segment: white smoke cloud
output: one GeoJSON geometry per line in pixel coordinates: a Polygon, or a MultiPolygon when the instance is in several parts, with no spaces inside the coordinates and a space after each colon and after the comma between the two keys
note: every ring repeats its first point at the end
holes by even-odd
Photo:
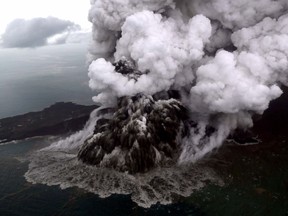
{"type": "Polygon", "coordinates": [[[288,7],[288,2],[285,0],[221,0],[192,0],[194,1],[186,0],[181,0],[177,2],[181,5],[186,7],[190,16],[197,14],[202,14],[206,16],[211,19],[220,21],[224,27],[231,29],[239,29],[244,27],[248,27],[257,23],[266,17],[271,17],[276,18],[280,16],[285,13],[288,7]]]}
{"type": "Polygon", "coordinates": [[[288,57],[288,44],[284,41],[288,41],[288,15],[282,15],[278,20],[267,17],[263,21],[252,27],[242,29],[232,34],[232,40],[238,50],[242,50],[253,53],[263,59],[263,65],[267,65],[269,71],[271,72],[267,78],[266,76],[267,82],[272,83],[279,81],[287,85],[287,79],[288,57]]]}
{"type": "Polygon", "coordinates": [[[93,24],[93,40],[90,50],[91,64],[89,68],[90,87],[101,93],[93,100],[106,104],[113,102],[116,97],[131,95],[138,93],[151,94],[171,89],[176,89],[182,91],[182,101],[190,110],[192,119],[198,123],[197,130],[191,128],[191,136],[182,142],[183,152],[180,158],[180,162],[193,161],[203,156],[214,148],[220,146],[231,131],[239,127],[243,128],[252,126],[252,115],[261,114],[268,108],[271,101],[280,96],[282,92],[280,88],[282,84],[287,85],[288,57],[288,17],[287,13],[288,4],[287,0],[201,0],[166,0],[158,1],[154,0],[138,1],[134,0],[120,1],[97,0],[91,1],[92,7],[88,18],[93,24]],[[131,61],[142,74],[136,79],[131,79],[115,71],[115,66],[111,63],[124,59],[131,61]],[[206,130],[210,126],[214,127],[215,131],[207,137],[206,130]]]}
{"type": "Polygon", "coordinates": [[[197,71],[197,81],[195,86],[191,90],[191,95],[195,94],[199,96],[211,112],[224,113],[236,113],[243,110],[249,110],[261,113],[267,108],[270,101],[280,96],[282,93],[278,86],[274,85],[270,86],[265,84],[265,77],[263,79],[261,75],[268,77],[269,71],[264,62],[259,56],[248,53],[242,52],[238,55],[225,51],[221,51],[216,54],[216,57],[207,64],[200,67],[197,71]],[[246,63],[252,61],[253,61],[253,65],[246,63]]]}
{"type": "MultiPolygon", "coordinates": [[[[148,11],[144,11],[128,17],[122,27],[122,37],[117,41],[116,50],[114,54],[116,61],[124,57],[131,60],[136,64],[138,69],[143,72],[148,71],[148,73],[143,74],[137,81],[131,80],[116,72],[110,62],[107,62],[103,59],[98,59],[91,64],[89,70],[89,75],[91,79],[90,86],[95,89],[100,90],[106,89],[111,90],[117,94],[117,96],[131,95],[142,92],[148,94],[153,94],[164,89],[167,90],[175,83],[176,74],[181,73],[184,69],[192,65],[194,61],[201,59],[204,54],[204,43],[208,42],[211,32],[211,26],[210,22],[206,17],[199,15],[194,17],[186,24],[179,20],[169,19],[165,19],[160,15],[148,11]]],[[[186,83],[192,80],[187,79],[186,83]]]]}
{"type": "Polygon", "coordinates": [[[112,56],[114,51],[118,35],[121,30],[121,28],[127,17],[136,13],[145,10],[162,12],[164,8],[175,8],[173,0],[157,0],[159,1],[151,0],[142,1],[134,0],[119,1],[117,0],[91,0],[91,9],[89,13],[89,19],[93,24],[93,35],[94,43],[91,45],[90,50],[91,58],[105,57],[106,58],[112,56]]]}

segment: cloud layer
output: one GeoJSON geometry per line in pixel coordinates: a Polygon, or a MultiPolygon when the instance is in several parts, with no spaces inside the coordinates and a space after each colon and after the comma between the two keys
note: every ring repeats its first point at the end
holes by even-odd
{"type": "Polygon", "coordinates": [[[49,17],[45,18],[36,18],[29,20],[20,19],[16,19],[10,23],[7,27],[5,32],[2,36],[2,46],[8,48],[22,48],[43,46],[48,43],[48,39],[56,35],[61,34],[67,34],[72,31],[74,31],[80,28],[79,26],[72,22],[67,20],[63,20],[53,17],[49,17]]]}

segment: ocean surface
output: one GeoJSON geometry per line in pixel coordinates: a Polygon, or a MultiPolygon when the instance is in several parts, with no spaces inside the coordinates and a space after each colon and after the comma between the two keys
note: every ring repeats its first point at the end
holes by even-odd
{"type": "Polygon", "coordinates": [[[92,99],[93,93],[88,86],[88,72],[86,64],[86,57],[87,49],[85,44],[71,44],[67,45],[49,46],[33,49],[0,49],[0,118],[12,116],[32,111],[38,111],[56,102],[75,102],[81,104],[92,104],[92,99]]]}
{"type": "Polygon", "coordinates": [[[196,208],[191,204],[182,202],[172,205],[162,206],[164,205],[156,205],[149,209],[138,207],[137,204],[132,202],[129,196],[119,195],[112,196],[108,198],[102,199],[96,195],[77,188],[73,188],[62,190],[57,186],[49,186],[37,184],[32,184],[25,181],[24,174],[29,169],[25,157],[34,151],[50,144],[51,139],[43,138],[35,138],[33,139],[21,141],[0,146],[0,215],[3,216],[47,216],[55,215],[80,216],[84,215],[107,216],[122,216],[143,215],[152,216],[157,215],[161,216],[170,215],[176,216],[191,215],[203,215],[200,210],[196,208]]]}
{"type": "Polygon", "coordinates": [[[219,171],[219,166],[224,168],[225,172],[231,173],[226,177],[227,185],[220,187],[221,186],[210,185],[194,193],[189,197],[177,200],[174,204],[164,205],[157,204],[149,208],[144,208],[140,207],[130,199],[130,195],[113,195],[107,198],[99,198],[99,196],[75,187],[62,190],[58,185],[50,186],[39,184],[31,184],[25,180],[24,175],[28,169],[29,163],[27,159],[34,152],[51,144],[57,138],[43,137],[19,141],[0,146],[0,216],[52,216],[83,216],[87,215],[104,216],[164,216],[168,215],[179,216],[229,216],[233,215],[242,216],[284,216],[288,215],[287,183],[285,188],[285,179],[287,180],[287,170],[285,170],[287,163],[287,148],[280,149],[268,156],[258,155],[265,160],[254,161],[250,154],[243,157],[243,151],[236,155],[231,160],[235,165],[232,170],[226,168],[228,165],[219,160],[217,164],[219,171]]]}

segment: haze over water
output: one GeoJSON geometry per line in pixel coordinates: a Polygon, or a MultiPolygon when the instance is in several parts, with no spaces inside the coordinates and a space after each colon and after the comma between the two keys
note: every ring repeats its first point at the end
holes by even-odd
{"type": "Polygon", "coordinates": [[[56,102],[66,102],[70,101],[81,104],[92,104],[91,98],[93,94],[88,85],[87,68],[85,62],[87,49],[85,44],[63,44],[65,45],[49,46],[31,49],[0,49],[0,118],[8,117],[33,111],[37,111],[51,105],[56,102]]]}

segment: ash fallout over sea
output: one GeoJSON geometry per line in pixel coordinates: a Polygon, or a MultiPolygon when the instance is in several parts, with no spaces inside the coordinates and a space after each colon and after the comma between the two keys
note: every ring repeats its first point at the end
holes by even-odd
{"type": "Polygon", "coordinates": [[[63,188],[77,186],[105,197],[114,193],[125,194],[132,194],[132,199],[140,205],[147,207],[157,202],[170,203],[174,192],[187,197],[194,190],[202,187],[207,179],[215,183],[221,182],[212,171],[200,167],[196,163],[209,153],[220,146],[236,130],[245,130],[253,127],[253,116],[262,114],[268,108],[271,101],[281,96],[281,86],[288,84],[288,1],[284,0],[127,0],[91,0],[91,8],[89,12],[89,21],[93,24],[92,39],[90,43],[88,59],[89,69],[89,85],[95,92],[94,101],[101,106],[91,114],[90,119],[83,130],[40,151],[34,158],[26,175],[28,181],[50,184],[60,184],[63,188]],[[164,195],[150,184],[156,176],[165,180],[169,186],[164,195]],[[99,186],[100,179],[109,179],[110,183],[99,186]],[[63,176],[78,176],[71,180],[63,176]],[[148,193],[147,184],[154,189],[148,193]],[[36,173],[40,171],[47,174],[40,176],[36,173]],[[183,176],[192,175],[190,179],[183,179],[183,176]],[[42,161],[44,157],[52,159],[46,162],[42,161]],[[62,173],[59,177],[55,178],[55,173],[62,173]],[[186,167],[181,170],[175,167],[186,167]],[[112,185],[117,181],[119,186],[112,185]]]}

